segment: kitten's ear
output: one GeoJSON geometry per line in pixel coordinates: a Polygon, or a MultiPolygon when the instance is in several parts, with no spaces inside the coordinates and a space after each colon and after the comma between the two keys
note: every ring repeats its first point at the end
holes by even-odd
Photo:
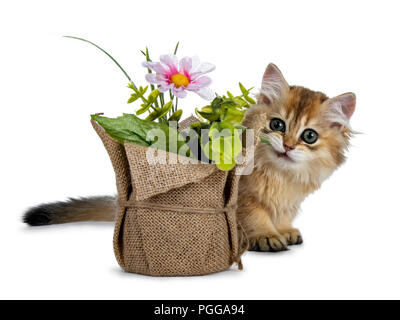
{"type": "Polygon", "coordinates": [[[271,63],[266,69],[262,79],[261,90],[258,99],[258,103],[263,103],[268,105],[275,101],[279,100],[283,95],[289,91],[289,86],[277,66],[271,63]]]}
{"type": "Polygon", "coordinates": [[[341,128],[345,126],[345,127],[349,127],[349,121],[355,110],[356,102],[356,95],[353,93],[346,93],[339,96],[329,99],[325,102],[327,107],[326,112],[326,116],[327,120],[331,122],[331,125],[341,128]]]}

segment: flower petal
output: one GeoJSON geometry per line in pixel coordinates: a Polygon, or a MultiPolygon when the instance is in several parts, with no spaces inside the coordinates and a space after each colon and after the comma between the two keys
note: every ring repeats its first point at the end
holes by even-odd
{"type": "Polygon", "coordinates": [[[171,90],[174,95],[179,98],[185,98],[187,94],[187,93],[183,88],[185,87],[178,87],[180,88],[173,87],[172,90],[171,90]]]}
{"type": "Polygon", "coordinates": [[[194,71],[199,72],[200,72],[204,74],[208,73],[214,70],[215,70],[215,66],[213,64],[209,63],[201,63],[199,67],[194,71]]]}
{"type": "Polygon", "coordinates": [[[166,71],[166,70],[162,65],[160,62],[152,62],[146,61],[142,63],[142,66],[150,69],[156,72],[157,73],[165,73],[166,71]]]}
{"type": "Polygon", "coordinates": [[[160,57],[160,61],[164,63],[164,64],[168,66],[171,72],[178,72],[178,66],[177,68],[178,63],[178,59],[177,59],[176,55],[172,54],[167,54],[169,55],[161,55],[160,57]]]}
{"type": "Polygon", "coordinates": [[[192,67],[192,59],[189,57],[185,57],[181,59],[179,64],[180,66],[180,72],[186,75],[189,75],[190,72],[192,67]]]}
{"type": "Polygon", "coordinates": [[[163,85],[161,84],[168,85],[168,82],[163,75],[157,74],[153,74],[155,73],[149,74],[149,73],[145,75],[145,78],[149,83],[163,85]]]}
{"type": "Polygon", "coordinates": [[[193,56],[191,57],[192,63],[192,70],[194,71],[200,66],[201,62],[198,56],[193,56]]]}
{"type": "Polygon", "coordinates": [[[210,85],[212,81],[210,77],[206,76],[203,76],[193,81],[187,86],[187,90],[191,91],[195,91],[210,85]]]}
{"type": "Polygon", "coordinates": [[[209,101],[213,100],[215,96],[214,92],[208,87],[204,87],[206,88],[202,88],[194,92],[196,93],[202,98],[209,101]]]}
{"type": "Polygon", "coordinates": [[[159,91],[163,93],[173,88],[174,86],[174,84],[169,84],[166,82],[162,84],[161,84],[159,88],[158,89],[159,91]]]}
{"type": "Polygon", "coordinates": [[[149,73],[145,75],[146,82],[147,80],[149,83],[156,84],[157,82],[156,78],[156,74],[151,74],[149,73]]]}
{"type": "Polygon", "coordinates": [[[190,78],[192,81],[197,79],[199,77],[203,75],[203,73],[201,72],[193,72],[191,73],[190,74],[190,78]]]}

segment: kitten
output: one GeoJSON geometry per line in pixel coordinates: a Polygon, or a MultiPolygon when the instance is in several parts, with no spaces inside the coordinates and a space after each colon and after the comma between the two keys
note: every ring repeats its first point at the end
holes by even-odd
{"type": "MultiPolygon", "coordinates": [[[[307,195],[318,189],[320,186],[345,159],[344,153],[347,149],[352,132],[349,125],[349,120],[355,110],[355,94],[348,93],[329,100],[325,94],[296,86],[289,86],[276,66],[271,63],[265,71],[257,104],[247,111],[242,125],[253,129],[261,120],[265,126],[261,133],[270,143],[260,142],[255,150],[254,169],[250,175],[241,177],[239,189],[238,218],[249,239],[251,250],[270,251],[286,250],[288,245],[301,244],[302,240],[300,232],[292,226],[292,222],[298,211],[301,203],[307,195]]],[[[82,221],[113,221],[116,210],[116,197],[91,197],[40,205],[30,209],[24,214],[24,221],[30,225],[35,226],[82,221]]]]}
{"type": "Polygon", "coordinates": [[[250,175],[242,176],[239,184],[238,218],[249,239],[250,250],[265,251],[278,251],[287,250],[288,245],[301,244],[303,240],[299,231],[292,226],[292,222],[299,210],[300,205],[306,196],[318,189],[321,185],[345,160],[345,154],[352,134],[349,121],[355,109],[356,99],[354,93],[347,93],[329,100],[325,94],[297,86],[289,86],[276,65],[270,64],[265,71],[257,104],[247,111],[243,125],[253,129],[260,120],[265,122],[261,134],[270,143],[259,142],[254,155],[254,170],[250,175]]]}

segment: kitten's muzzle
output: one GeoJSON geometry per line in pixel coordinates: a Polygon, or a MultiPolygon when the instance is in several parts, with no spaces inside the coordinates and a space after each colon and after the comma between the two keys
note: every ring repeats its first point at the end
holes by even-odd
{"type": "Polygon", "coordinates": [[[279,152],[276,152],[277,156],[280,158],[282,158],[286,160],[294,162],[294,160],[289,156],[288,151],[287,151],[283,153],[279,152]]]}

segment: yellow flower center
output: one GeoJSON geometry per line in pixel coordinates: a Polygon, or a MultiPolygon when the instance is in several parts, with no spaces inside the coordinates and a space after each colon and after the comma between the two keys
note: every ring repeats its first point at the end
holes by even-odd
{"type": "Polygon", "coordinates": [[[170,79],[173,84],[174,82],[175,87],[177,88],[181,86],[182,86],[186,87],[189,83],[189,79],[184,75],[182,74],[173,74],[170,79]]]}

